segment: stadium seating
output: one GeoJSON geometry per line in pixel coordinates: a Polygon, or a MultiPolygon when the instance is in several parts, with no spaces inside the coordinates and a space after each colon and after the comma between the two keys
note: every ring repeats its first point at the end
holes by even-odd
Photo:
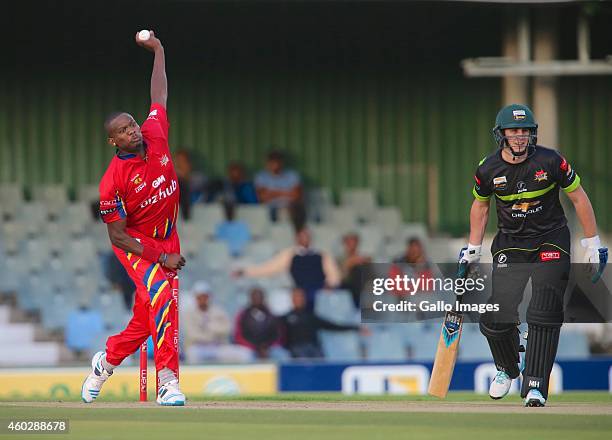
{"type": "Polygon", "coordinates": [[[267,236],[269,224],[269,215],[267,207],[260,205],[242,205],[238,207],[237,214],[237,218],[246,222],[249,226],[250,231],[253,236],[257,238],[261,238],[267,236]]]}
{"type": "Polygon", "coordinates": [[[308,207],[308,219],[313,223],[325,222],[329,220],[329,211],[333,206],[333,199],[331,191],[329,188],[315,188],[307,191],[306,196],[306,204],[308,207]]]}
{"type": "Polygon", "coordinates": [[[356,331],[332,331],[322,330],[319,332],[322,349],[326,359],[333,361],[352,361],[359,360],[361,356],[359,344],[359,338],[356,331]]]}
{"type": "Polygon", "coordinates": [[[485,337],[480,332],[478,324],[474,323],[464,323],[459,350],[458,359],[465,361],[484,361],[491,358],[491,353],[485,337]]]}
{"type": "Polygon", "coordinates": [[[13,255],[18,253],[21,244],[27,234],[26,228],[23,223],[12,220],[10,221],[6,221],[1,224],[2,247],[4,254],[8,254],[13,255]]]}
{"type": "Polygon", "coordinates": [[[581,332],[567,330],[566,327],[562,327],[562,329],[559,341],[559,346],[557,352],[557,358],[565,360],[577,360],[586,359],[590,357],[588,336],[581,332]]]}
{"type": "Polygon", "coordinates": [[[214,236],[216,227],[224,218],[224,214],[221,205],[217,204],[208,204],[210,205],[197,204],[192,207],[191,221],[197,223],[202,229],[205,236],[209,237],[214,236]]]}
{"type": "MultiPolygon", "coordinates": [[[[91,203],[98,198],[97,185],[86,185],[77,189],[77,202],[68,202],[66,189],[60,185],[32,189],[33,201],[24,203],[21,188],[16,185],[0,185],[0,254],[6,271],[0,279],[0,292],[14,292],[20,309],[39,313],[43,328],[60,331],[66,324],[67,314],[81,304],[87,304],[100,313],[107,328],[96,343],[100,344],[109,333],[119,331],[129,318],[121,295],[112,290],[103,273],[102,256],[111,252],[105,224],[93,219],[91,203]]],[[[285,314],[290,308],[291,278],[286,274],[260,279],[232,279],[230,273],[231,269],[267,260],[280,250],[294,244],[294,230],[288,221],[270,222],[266,206],[239,206],[236,216],[249,224],[253,237],[241,257],[230,257],[226,244],[213,239],[216,226],[224,217],[221,205],[197,205],[193,207],[193,216],[189,221],[179,220],[183,253],[188,257],[188,264],[180,274],[182,290],[186,298],[193,283],[201,279],[207,280],[213,288],[215,299],[232,317],[248,303],[248,290],[257,284],[266,291],[268,303],[275,314],[285,314]]],[[[404,252],[406,238],[421,237],[432,261],[452,261],[464,239],[430,238],[423,223],[402,223],[401,215],[397,207],[378,207],[373,191],[366,189],[347,189],[340,194],[341,206],[334,206],[330,189],[322,188],[307,193],[314,247],[339,256],[342,250],[341,236],[348,231],[357,232],[361,239],[361,252],[371,256],[377,261],[388,261],[404,252]]],[[[354,331],[342,332],[320,331],[323,352],[331,360],[347,360],[400,361],[409,357],[416,360],[432,360],[439,335],[439,321],[421,323],[368,325],[371,333],[365,337],[354,331]]],[[[318,315],[333,322],[358,324],[359,316],[348,291],[322,291],[316,297],[315,310],[318,315]]],[[[476,326],[467,324],[464,331],[459,358],[466,361],[490,359],[488,346],[476,326]]],[[[6,333],[0,333],[0,347],[11,341],[23,341],[24,351],[14,362],[50,362],[39,357],[26,326],[5,328],[6,333]]],[[[559,359],[582,359],[589,355],[588,339],[583,333],[563,331],[559,348],[559,359]]],[[[59,359],[57,347],[41,345],[40,350],[52,359],[59,359]]],[[[4,312],[0,305],[0,323],[4,312]]]]}
{"type": "Polygon", "coordinates": [[[342,235],[343,234],[357,229],[358,223],[358,218],[355,212],[352,207],[346,207],[343,206],[339,207],[332,207],[329,211],[330,216],[329,216],[331,225],[342,235]]]}
{"type": "Polygon", "coordinates": [[[79,236],[85,234],[86,230],[92,219],[91,207],[86,202],[74,202],[66,206],[65,212],[60,215],[60,224],[68,229],[69,233],[74,236],[79,236]]]}
{"type": "Polygon", "coordinates": [[[84,203],[88,205],[92,203],[99,201],[99,188],[97,184],[90,184],[86,185],[82,185],[78,187],[76,191],[77,195],[77,201],[84,203]]]}
{"type": "Polygon", "coordinates": [[[0,358],[0,367],[10,366],[55,365],[60,361],[61,348],[60,344],[53,342],[36,342],[36,330],[34,325],[30,323],[10,323],[10,308],[4,304],[0,308],[0,350],[3,354],[0,358]]]}
{"type": "Polygon", "coordinates": [[[49,220],[49,214],[44,204],[40,202],[31,202],[29,203],[23,203],[17,211],[16,219],[24,224],[28,235],[34,237],[40,235],[45,225],[49,220]]]}
{"type": "Polygon", "coordinates": [[[413,359],[418,360],[430,360],[434,358],[440,333],[440,325],[439,321],[433,322],[426,322],[411,324],[415,333],[406,341],[409,343],[413,359]]]}
{"type": "Polygon", "coordinates": [[[343,290],[320,290],[315,297],[315,306],[314,311],[320,317],[339,324],[355,323],[359,321],[358,311],[355,308],[350,292],[343,290]]]}
{"type": "Polygon", "coordinates": [[[339,247],[341,237],[338,231],[334,226],[325,224],[314,224],[311,228],[313,247],[320,250],[332,253],[333,254],[339,247]]]}
{"type": "Polygon", "coordinates": [[[407,356],[404,337],[398,327],[402,324],[368,324],[367,326],[371,334],[362,338],[365,342],[366,354],[366,358],[370,361],[398,361],[405,360],[407,356]]]}
{"type": "Polygon", "coordinates": [[[0,206],[2,206],[4,213],[11,216],[11,217],[15,215],[16,211],[22,206],[24,202],[23,191],[20,184],[14,184],[2,183],[0,186],[0,206]]]}
{"type": "Polygon", "coordinates": [[[360,249],[363,254],[373,256],[378,256],[383,250],[384,236],[383,231],[379,225],[375,224],[369,224],[367,225],[360,225],[356,231],[360,238],[360,249]]]}
{"type": "Polygon", "coordinates": [[[401,228],[402,222],[401,214],[398,208],[394,207],[378,207],[376,211],[374,220],[372,221],[383,231],[385,240],[395,239],[401,228]]]}
{"type": "Polygon", "coordinates": [[[37,185],[32,188],[32,192],[33,200],[40,202],[45,205],[48,214],[52,217],[57,218],[61,216],[68,202],[68,195],[67,190],[64,185],[58,184],[50,185],[52,184],[46,184],[42,185],[37,185]]]}
{"type": "Polygon", "coordinates": [[[373,190],[369,188],[348,188],[341,191],[340,199],[342,207],[350,208],[356,216],[358,221],[363,223],[371,221],[375,217],[377,209],[377,204],[375,194],[373,190]]]}
{"type": "Polygon", "coordinates": [[[287,223],[277,223],[272,225],[268,229],[269,233],[269,237],[273,239],[278,249],[282,249],[293,245],[295,241],[294,238],[294,231],[291,225],[287,223]]]}

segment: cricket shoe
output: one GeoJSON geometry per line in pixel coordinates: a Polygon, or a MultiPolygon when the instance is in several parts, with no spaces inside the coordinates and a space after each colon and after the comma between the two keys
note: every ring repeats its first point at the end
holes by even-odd
{"type": "Polygon", "coordinates": [[[159,405],[166,406],[185,406],[185,395],[180,391],[179,387],[178,380],[175,379],[159,387],[159,392],[156,400],[159,405]]]}
{"type": "Polygon", "coordinates": [[[546,399],[542,395],[540,391],[536,389],[530,389],[524,401],[526,407],[545,407],[546,399]]]}
{"type": "Polygon", "coordinates": [[[92,359],[92,371],[85,380],[82,386],[82,400],[86,403],[91,403],[96,399],[104,383],[112,374],[107,372],[103,367],[101,361],[106,357],[106,353],[102,351],[95,353],[92,359]]]}
{"type": "Polygon", "coordinates": [[[491,398],[497,400],[502,398],[506,396],[511,388],[512,380],[508,375],[508,374],[502,371],[498,371],[495,377],[490,386],[489,390],[489,394],[491,398]]]}

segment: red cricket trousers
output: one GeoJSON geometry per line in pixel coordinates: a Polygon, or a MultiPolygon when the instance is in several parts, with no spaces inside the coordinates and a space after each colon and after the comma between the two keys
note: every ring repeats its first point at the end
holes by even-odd
{"type": "MultiPolygon", "coordinates": [[[[106,348],[107,361],[111,364],[118,365],[127,357],[137,351],[151,334],[154,344],[154,359],[157,372],[167,367],[176,373],[178,368],[178,354],[174,344],[174,338],[176,327],[176,303],[172,297],[172,289],[176,273],[164,267],[159,263],[145,260],[139,256],[126,252],[113,246],[115,254],[136,285],[135,299],[133,309],[133,316],[125,329],[118,334],[108,338],[106,348]]],[[[164,240],[158,240],[145,237],[137,237],[143,245],[153,246],[167,253],[180,253],[179,235],[174,230],[171,236],[164,240]]]]}

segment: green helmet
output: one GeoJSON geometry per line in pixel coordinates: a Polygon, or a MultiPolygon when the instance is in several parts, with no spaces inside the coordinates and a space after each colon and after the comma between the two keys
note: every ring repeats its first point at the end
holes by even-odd
{"type": "Polygon", "coordinates": [[[509,128],[528,128],[530,131],[530,138],[528,147],[534,147],[537,141],[537,131],[538,125],[531,110],[528,106],[520,104],[511,104],[501,109],[496,116],[495,125],[492,131],[497,145],[502,149],[506,143],[506,138],[503,133],[503,130],[509,128]]]}

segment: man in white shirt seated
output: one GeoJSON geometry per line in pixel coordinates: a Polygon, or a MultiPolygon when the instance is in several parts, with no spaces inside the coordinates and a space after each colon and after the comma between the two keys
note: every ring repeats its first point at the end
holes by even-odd
{"type": "Polygon", "coordinates": [[[220,307],[211,303],[213,297],[209,283],[205,281],[199,281],[194,284],[192,292],[195,302],[195,307],[190,307],[181,312],[181,324],[184,328],[186,361],[190,364],[210,361],[217,362],[247,362],[253,359],[251,351],[241,346],[230,343],[231,321],[226,312],[220,307]]]}

